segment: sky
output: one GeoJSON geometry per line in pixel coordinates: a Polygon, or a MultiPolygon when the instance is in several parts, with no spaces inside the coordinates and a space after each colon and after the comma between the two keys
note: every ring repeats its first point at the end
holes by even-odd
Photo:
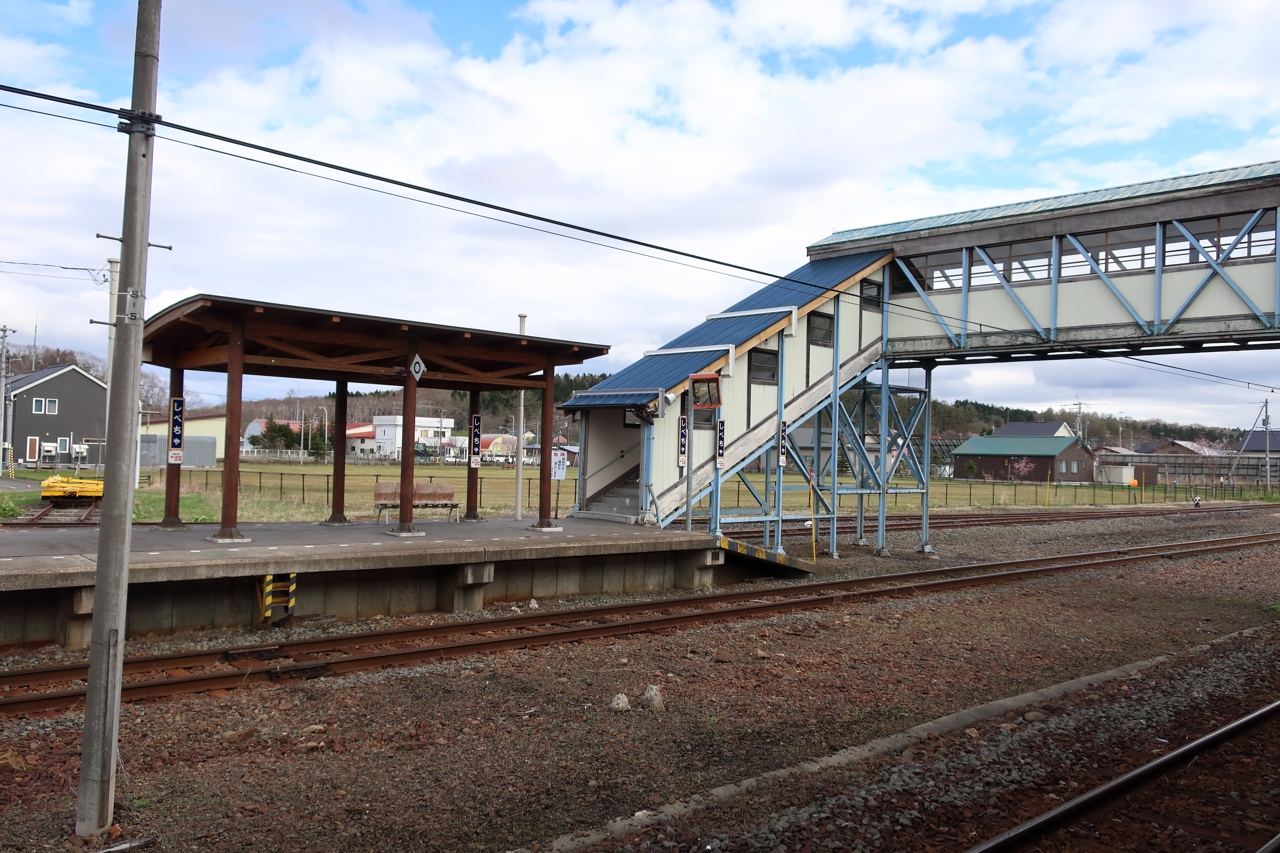
{"type": "MultiPolygon", "coordinates": [[[[1280,3],[1174,0],[866,0],[531,0],[168,0],[163,10],[159,112],[173,121],[781,275],[804,264],[805,247],[835,230],[1280,158],[1280,3]]],[[[609,249],[281,169],[160,139],[156,150],[151,240],[174,248],[150,252],[148,311],[201,292],[515,332],[518,312],[528,313],[528,333],[612,345],[612,355],[585,365],[592,372],[613,372],[756,289],[758,283],[609,249]]],[[[119,235],[127,137],[110,129],[0,108],[0,323],[17,329],[14,339],[104,354],[105,290],[93,277],[116,246],[93,235],[119,235]]],[[[1092,411],[1234,427],[1251,426],[1264,392],[1196,381],[1111,360],[948,367],[935,372],[935,396],[1039,409],[1082,401],[1092,411]]],[[[115,106],[128,105],[136,4],[114,0],[4,0],[0,14],[0,82],[115,106]]],[[[1195,369],[1275,384],[1277,355],[1208,354],[1166,361],[1195,369]]],[[[246,378],[250,397],[315,391],[308,383],[246,378]]],[[[187,383],[215,405],[223,389],[220,375],[189,373],[187,383]]],[[[101,122],[98,116],[0,94],[0,102],[101,122]]]]}

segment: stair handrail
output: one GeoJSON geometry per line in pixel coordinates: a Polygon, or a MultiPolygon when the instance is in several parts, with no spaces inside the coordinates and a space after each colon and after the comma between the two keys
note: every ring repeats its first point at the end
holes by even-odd
{"type": "Polygon", "coordinates": [[[621,458],[624,458],[626,453],[640,446],[641,441],[637,440],[634,444],[618,452],[618,454],[612,457],[593,472],[586,475],[584,479],[584,483],[602,471],[614,462],[621,458]]]}

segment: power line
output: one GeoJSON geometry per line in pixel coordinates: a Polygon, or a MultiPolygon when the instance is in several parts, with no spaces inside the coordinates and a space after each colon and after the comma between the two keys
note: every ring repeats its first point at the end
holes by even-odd
{"type": "MultiPolygon", "coordinates": [[[[849,298],[866,301],[862,294],[852,294],[830,287],[644,241],[408,182],[168,121],[156,116],[139,116],[132,110],[105,106],[0,84],[1,91],[109,114],[125,119],[139,118],[174,130],[375,181],[554,226],[743,272],[780,282],[803,285],[807,290],[781,285],[785,289],[811,296],[813,287],[820,292],[835,292],[837,298],[849,298]]],[[[394,193],[168,137],[162,139],[215,153],[370,191],[573,240],[704,271],[750,281],[744,277],[550,230],[394,193]]],[[[1135,356],[1120,356],[1124,360],[1144,363],[1147,369],[1165,373],[1185,373],[1219,384],[1235,383],[1246,388],[1267,386],[1170,365],[1164,371],[1135,356]]],[[[3,104],[14,109],[104,127],[111,126],[57,114],[3,104]]],[[[881,310],[890,311],[888,266],[886,266],[881,310]]],[[[1002,332],[1033,337],[1031,330],[1011,330],[988,324],[977,324],[1002,332]]],[[[904,317],[908,312],[926,314],[925,309],[896,305],[892,311],[904,317]]],[[[1114,358],[1095,348],[1074,346],[1081,351],[1114,358]]],[[[947,315],[939,315],[952,320],[961,319],[947,315]]]]}

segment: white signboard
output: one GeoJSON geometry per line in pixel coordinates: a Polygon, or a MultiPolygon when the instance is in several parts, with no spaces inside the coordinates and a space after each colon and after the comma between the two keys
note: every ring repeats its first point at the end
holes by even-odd
{"type": "Polygon", "coordinates": [[[568,466],[567,452],[562,450],[551,450],[551,478],[554,480],[565,480],[568,466]]]}

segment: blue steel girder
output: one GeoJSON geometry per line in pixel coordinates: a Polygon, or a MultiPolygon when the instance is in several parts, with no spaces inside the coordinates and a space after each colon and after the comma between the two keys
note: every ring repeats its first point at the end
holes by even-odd
{"type": "Polygon", "coordinates": [[[1181,222],[1172,219],[1172,224],[1207,261],[1211,269],[1191,293],[1183,304],[1171,317],[1168,323],[1164,325],[1162,331],[1167,332],[1186,312],[1204,289],[1215,276],[1220,276],[1236,294],[1264,325],[1269,328],[1277,328],[1277,318],[1269,319],[1226,272],[1220,264],[1230,259],[1231,255],[1244,238],[1252,232],[1267,210],[1263,209],[1255,212],[1246,225],[1219,257],[1213,258],[1181,222]]]}
{"type": "Polygon", "coordinates": [[[923,413],[926,409],[927,395],[923,395],[908,414],[909,425],[904,423],[897,408],[896,401],[891,401],[891,413],[897,423],[903,441],[902,448],[897,454],[899,461],[905,461],[914,474],[918,482],[927,482],[927,478],[922,473],[921,463],[911,444],[911,438],[919,424],[923,413]]]}
{"type": "Polygon", "coordinates": [[[910,439],[919,423],[924,408],[921,404],[923,400],[914,405],[908,415],[910,427],[902,420],[896,403],[891,396],[889,410],[897,425],[898,431],[894,439],[896,444],[901,440],[901,445],[890,458],[892,462],[891,471],[896,469],[898,464],[904,461],[914,474],[918,482],[924,482],[919,461],[910,443],[910,439]]]}
{"type": "MultiPolygon", "coordinates": [[[[850,443],[853,447],[861,464],[864,475],[868,475],[877,490],[882,486],[879,479],[877,468],[872,462],[864,444],[860,431],[854,427],[851,416],[842,403],[838,409],[842,427],[841,432],[842,440],[846,435],[851,439],[850,443]]],[[[851,470],[855,468],[853,459],[848,456],[848,450],[843,439],[841,443],[846,454],[846,458],[850,463],[851,470]]]]}
{"type": "Polygon", "coordinates": [[[977,245],[974,249],[980,256],[1006,292],[1043,340],[1050,340],[1049,335],[1042,327],[1031,312],[1018,296],[1010,284],[983,248],[977,245]]]}
{"type": "Polygon", "coordinates": [[[830,505],[826,500],[822,490],[817,487],[805,463],[799,448],[795,445],[792,435],[788,433],[787,442],[788,455],[795,460],[803,478],[808,485],[808,491],[821,501],[826,512],[830,514],[830,505]]]}
{"type": "Polygon", "coordinates": [[[765,500],[761,496],[754,486],[746,477],[744,471],[738,471],[737,475],[742,482],[746,485],[750,493],[760,506],[766,506],[765,500]]]}
{"type": "Polygon", "coordinates": [[[1139,327],[1148,335],[1156,334],[1154,330],[1131,304],[1097,262],[1092,253],[1088,251],[1074,235],[1069,233],[1065,235],[1077,251],[1087,262],[1093,271],[1103,282],[1115,297],[1129,313],[1139,327]]]}
{"type": "Polygon", "coordinates": [[[959,338],[953,332],[940,313],[936,308],[903,260],[895,257],[895,262],[905,275],[936,321],[948,337],[954,347],[960,348],[961,344],[959,338]]]}

